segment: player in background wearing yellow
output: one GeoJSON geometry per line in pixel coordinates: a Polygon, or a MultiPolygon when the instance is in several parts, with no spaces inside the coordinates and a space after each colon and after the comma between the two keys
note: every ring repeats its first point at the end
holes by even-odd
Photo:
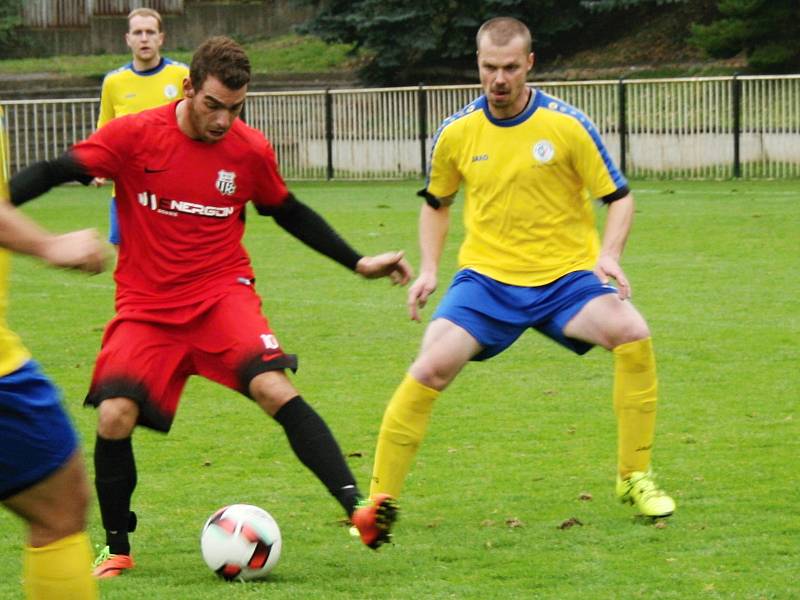
{"type": "Polygon", "coordinates": [[[526,78],[534,63],[529,29],[518,20],[502,17],[486,21],[477,34],[477,61],[484,95],[444,122],[434,141],[429,178],[420,195],[425,198],[419,222],[421,254],[420,274],[408,293],[410,317],[419,321],[419,311],[437,287],[438,266],[449,224],[449,208],[461,183],[465,188],[464,222],[467,235],[459,251],[459,270],[426,329],[419,354],[386,408],[378,439],[370,495],[375,498],[387,493],[397,497],[425,432],[434,401],[470,360],[485,360],[505,350],[529,327],[581,355],[597,344],[614,353],[613,403],[618,423],[618,498],[651,517],[664,517],[674,512],[675,502],[655,485],[650,466],[656,411],[657,381],[651,335],[646,322],[630,301],[631,288],[619,263],[634,214],[634,202],[624,177],[611,160],[595,126],[583,114],[563,101],[526,86],[526,78]],[[603,239],[598,235],[590,196],[602,200],[608,210],[603,239]]]}
{"type": "MultiPolygon", "coordinates": [[[[106,74],[102,86],[100,112],[97,125],[98,129],[114,118],[163,105],[183,97],[183,80],[189,76],[188,66],[165,57],[160,54],[165,38],[161,16],[156,10],[148,8],[136,8],[128,14],[128,31],[125,36],[126,43],[132,52],[132,62],[106,74]]],[[[116,245],[120,243],[120,236],[115,199],[112,195],[110,210],[110,228],[109,241],[116,245]]],[[[106,181],[102,178],[95,178],[94,185],[101,185],[106,181]]]]}
{"type": "Polygon", "coordinates": [[[34,256],[53,266],[78,269],[94,273],[103,270],[106,256],[103,244],[95,230],[85,230],[59,235],[51,235],[13,208],[9,202],[7,148],[2,109],[0,109],[0,253],[0,502],[27,523],[28,533],[23,557],[24,589],[28,600],[90,600],[98,597],[97,586],[91,574],[92,552],[86,531],[86,515],[90,493],[83,461],[73,427],[62,407],[58,391],[44,374],[17,337],[6,325],[7,285],[10,258],[8,250],[34,256]]]}

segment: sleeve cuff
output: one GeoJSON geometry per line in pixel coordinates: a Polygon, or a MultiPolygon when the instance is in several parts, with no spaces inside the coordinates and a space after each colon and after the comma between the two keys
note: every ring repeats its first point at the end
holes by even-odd
{"type": "Polygon", "coordinates": [[[610,204],[626,196],[630,193],[630,188],[626,185],[622,186],[624,187],[619,188],[615,191],[610,194],[602,197],[601,200],[604,204],[610,204]]]}

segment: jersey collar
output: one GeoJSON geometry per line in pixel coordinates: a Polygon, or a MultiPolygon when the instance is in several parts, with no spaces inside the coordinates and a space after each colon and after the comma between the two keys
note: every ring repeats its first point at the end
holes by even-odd
{"type": "Polygon", "coordinates": [[[156,74],[160,72],[166,66],[167,62],[163,56],[160,59],[159,64],[154,67],[150,69],[140,71],[135,68],[133,62],[130,63],[130,69],[136,74],[142,76],[148,76],[156,74]]]}
{"type": "Polygon", "coordinates": [[[509,127],[517,125],[527,120],[533,114],[540,104],[540,94],[538,90],[531,87],[531,94],[527,104],[521,113],[511,118],[499,119],[492,115],[488,105],[488,101],[485,95],[481,96],[479,103],[487,119],[493,124],[502,127],[509,127]]]}

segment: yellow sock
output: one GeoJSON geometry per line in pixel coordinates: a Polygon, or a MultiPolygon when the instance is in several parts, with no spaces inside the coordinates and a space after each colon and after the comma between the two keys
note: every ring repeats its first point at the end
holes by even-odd
{"type": "Polygon", "coordinates": [[[23,564],[24,587],[27,600],[94,600],[98,598],[97,584],[91,573],[92,555],[88,536],[84,531],[61,539],[44,547],[25,546],[23,564]]]}
{"type": "Polygon", "coordinates": [[[657,394],[657,381],[655,361],[651,337],[620,345],[613,349],[615,368],[613,396],[614,408],[618,423],[618,464],[619,474],[622,478],[634,471],[645,471],[649,470],[655,429],[657,394]]]}
{"type": "Polygon", "coordinates": [[[388,493],[395,497],[399,496],[403,484],[419,446],[425,434],[434,402],[440,392],[421,384],[408,373],[391,399],[385,411],[378,438],[370,490],[370,496],[380,493],[388,493]]]}

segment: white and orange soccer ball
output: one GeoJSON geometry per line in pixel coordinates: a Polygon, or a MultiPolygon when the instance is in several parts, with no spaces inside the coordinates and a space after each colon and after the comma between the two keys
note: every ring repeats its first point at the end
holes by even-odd
{"type": "Polygon", "coordinates": [[[268,512],[256,506],[245,504],[235,504],[218,509],[206,522],[201,533],[201,549],[203,558],[209,568],[219,576],[227,580],[252,580],[264,577],[274,568],[280,557],[282,541],[280,530],[276,521],[268,512]]]}

